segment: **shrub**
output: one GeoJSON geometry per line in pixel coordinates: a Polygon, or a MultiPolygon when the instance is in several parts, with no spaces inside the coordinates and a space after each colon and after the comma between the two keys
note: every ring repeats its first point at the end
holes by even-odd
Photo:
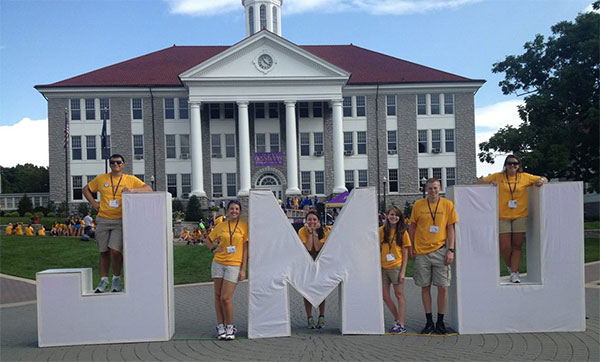
{"type": "Polygon", "coordinates": [[[57,215],[53,212],[49,212],[47,215],[47,217],[54,217],[57,215]]]}
{"type": "Polygon", "coordinates": [[[31,213],[33,210],[33,204],[31,200],[27,195],[28,194],[24,194],[22,198],[19,201],[18,206],[18,210],[19,214],[23,216],[27,216],[26,213],[31,213]]]}
{"type": "Polygon", "coordinates": [[[20,215],[18,211],[14,211],[12,212],[6,213],[5,216],[8,217],[19,217],[20,215]]]}
{"type": "Polygon", "coordinates": [[[80,203],[78,206],[78,211],[79,215],[84,216],[89,212],[88,203],[80,203]]]}
{"type": "Polygon", "coordinates": [[[182,201],[178,199],[173,199],[172,204],[172,210],[173,212],[178,211],[183,212],[185,211],[185,207],[182,201]]]}
{"type": "Polygon", "coordinates": [[[38,211],[40,212],[34,212],[33,215],[34,216],[38,218],[39,219],[43,217],[44,217],[44,212],[38,211]]]}
{"type": "Polygon", "coordinates": [[[198,221],[202,218],[202,214],[200,201],[198,197],[196,195],[192,195],[194,196],[191,196],[188,203],[187,208],[185,219],[185,221],[198,221]]]}
{"type": "Polygon", "coordinates": [[[33,213],[29,212],[25,212],[23,216],[29,218],[33,217],[33,213]]]}

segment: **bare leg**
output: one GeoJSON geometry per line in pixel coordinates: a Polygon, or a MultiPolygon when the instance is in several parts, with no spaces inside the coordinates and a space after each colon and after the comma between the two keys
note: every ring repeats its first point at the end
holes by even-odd
{"type": "Polygon", "coordinates": [[[325,315],[325,300],[319,305],[319,309],[320,315],[325,315]]]}
{"type": "Polygon", "coordinates": [[[422,287],[422,302],[424,307],[425,313],[431,313],[432,309],[432,306],[430,286],[425,286],[427,287],[422,287]]]}
{"type": "Polygon", "coordinates": [[[303,298],[305,309],[307,317],[308,318],[312,317],[312,309],[313,307],[311,303],[305,298],[303,298]]]}
{"type": "Polygon", "coordinates": [[[220,300],[223,314],[224,318],[225,324],[233,324],[234,311],[232,298],[237,284],[223,279],[223,284],[222,286],[220,300]]]}
{"type": "Polygon", "coordinates": [[[224,319],[222,307],[221,302],[221,291],[223,282],[223,278],[214,278],[214,297],[215,307],[217,318],[217,323],[220,324],[224,324],[224,319]]]}
{"type": "Polygon", "coordinates": [[[122,253],[117,250],[112,249],[108,249],[110,250],[110,254],[113,267],[113,275],[118,276],[122,275],[121,274],[122,267],[123,263],[123,258],[122,253]]]}
{"type": "Polygon", "coordinates": [[[447,287],[439,286],[437,287],[438,291],[437,299],[438,307],[438,313],[441,314],[445,314],[445,309],[447,301],[447,287]]]}
{"type": "Polygon", "coordinates": [[[109,250],[105,252],[101,252],[99,256],[99,261],[100,271],[101,277],[108,277],[108,272],[110,267],[111,261],[110,248],[109,250]]]}
{"type": "MultiPolygon", "coordinates": [[[[395,304],[390,295],[390,284],[383,284],[382,289],[383,295],[383,299],[387,307],[390,311],[394,317],[395,320],[399,320],[398,309],[397,309],[395,304]]],[[[394,284],[394,290],[396,290],[396,286],[394,284]]]]}
{"type": "Polygon", "coordinates": [[[506,265],[510,268],[511,266],[511,233],[503,233],[499,235],[500,245],[500,254],[506,265]]]}
{"type": "Polygon", "coordinates": [[[511,241],[512,251],[510,261],[511,272],[518,272],[521,259],[522,255],[522,246],[524,237],[524,233],[513,233],[512,236],[512,243],[511,241]]]}
{"type": "Polygon", "coordinates": [[[400,282],[399,284],[393,284],[394,291],[396,298],[398,301],[398,310],[397,314],[398,314],[395,318],[399,321],[400,325],[404,326],[405,324],[406,306],[406,301],[403,290],[404,288],[404,282],[400,282]]]}

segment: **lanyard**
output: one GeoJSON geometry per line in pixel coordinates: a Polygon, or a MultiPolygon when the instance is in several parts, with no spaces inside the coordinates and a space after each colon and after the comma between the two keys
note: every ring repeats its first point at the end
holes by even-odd
{"type": "Polygon", "coordinates": [[[518,182],[518,173],[515,174],[515,183],[514,188],[511,188],[507,173],[505,171],[505,176],[507,181],[508,187],[511,194],[511,200],[514,200],[514,193],[516,190],[518,182]]]}
{"type": "Polygon", "coordinates": [[[229,235],[230,245],[232,245],[232,239],[233,235],[235,232],[238,226],[239,220],[239,218],[238,218],[235,225],[233,232],[231,230],[230,220],[228,221],[229,235]]]}
{"type": "Polygon", "coordinates": [[[116,189],[115,188],[113,185],[112,173],[110,176],[111,184],[111,186],[113,198],[113,200],[116,199],[116,193],[121,182],[123,175],[121,175],[117,184],[116,189]]]}
{"type": "Polygon", "coordinates": [[[439,206],[440,200],[440,198],[438,198],[438,203],[437,201],[436,207],[434,212],[432,212],[432,210],[430,206],[428,199],[427,201],[428,209],[433,221],[433,225],[435,226],[435,219],[437,215],[437,211],[439,206]]]}

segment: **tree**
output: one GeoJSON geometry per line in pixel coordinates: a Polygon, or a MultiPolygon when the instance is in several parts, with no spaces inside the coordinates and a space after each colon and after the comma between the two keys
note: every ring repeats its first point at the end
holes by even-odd
{"type": "Polygon", "coordinates": [[[0,172],[2,173],[2,193],[49,192],[49,177],[48,168],[37,166],[28,163],[23,165],[18,165],[14,167],[6,168],[0,168],[0,172]]]}
{"type": "Polygon", "coordinates": [[[200,201],[198,197],[194,195],[192,196],[191,196],[188,202],[185,218],[186,221],[198,221],[202,218],[202,214],[200,201]]]}
{"type": "Polygon", "coordinates": [[[599,87],[600,41],[600,14],[596,13],[600,6],[600,0],[592,4],[596,11],[578,14],[574,22],[563,21],[551,27],[552,35],[546,40],[538,33],[533,41],[525,43],[523,55],[508,55],[505,60],[494,64],[492,69],[494,73],[505,72],[505,79],[498,83],[504,94],[525,95],[525,105],[518,108],[522,123],[517,127],[507,126],[499,130],[486,142],[480,143],[479,160],[493,164],[497,153],[513,153],[521,158],[527,172],[554,178],[563,178],[571,180],[582,180],[588,183],[588,191],[599,191],[599,111],[600,98],[599,87]]]}
{"type": "Polygon", "coordinates": [[[19,200],[18,207],[18,211],[21,216],[23,216],[27,212],[32,212],[33,210],[33,204],[31,200],[27,195],[28,194],[24,194],[22,198],[19,200]]]}

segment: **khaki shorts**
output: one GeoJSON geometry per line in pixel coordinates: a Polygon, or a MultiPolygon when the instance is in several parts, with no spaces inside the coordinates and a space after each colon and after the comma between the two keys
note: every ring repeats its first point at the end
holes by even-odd
{"type": "Polygon", "coordinates": [[[499,234],[508,233],[525,233],[527,230],[527,217],[524,217],[516,219],[499,219],[499,234]]]}
{"type": "Polygon", "coordinates": [[[237,283],[238,281],[240,270],[240,266],[233,266],[221,264],[213,260],[211,267],[211,275],[213,279],[220,278],[224,279],[233,283],[237,283]]]}
{"type": "Polygon", "coordinates": [[[432,285],[446,287],[450,286],[451,276],[451,272],[450,265],[445,265],[445,257],[447,249],[444,247],[428,254],[417,254],[415,257],[415,261],[413,269],[413,275],[416,286],[424,287],[432,285]]]}
{"type": "Polygon", "coordinates": [[[122,219],[108,219],[97,216],[96,221],[97,226],[95,233],[95,237],[100,252],[105,252],[110,249],[108,248],[122,252],[123,248],[123,240],[122,219]]]}
{"type": "Polygon", "coordinates": [[[396,284],[394,285],[400,284],[399,277],[401,271],[401,267],[396,267],[398,268],[386,269],[381,268],[382,274],[382,283],[385,284],[396,284]]]}

